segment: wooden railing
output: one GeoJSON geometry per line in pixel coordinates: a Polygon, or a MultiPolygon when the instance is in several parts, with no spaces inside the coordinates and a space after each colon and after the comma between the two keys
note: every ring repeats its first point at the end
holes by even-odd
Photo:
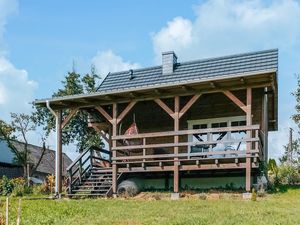
{"type": "Polygon", "coordinates": [[[91,168],[99,166],[106,167],[110,166],[111,160],[111,152],[95,146],[91,146],[86,150],[79,155],[67,169],[68,177],[68,193],[72,195],[72,189],[74,185],[82,182],[82,178],[86,177],[89,175],[90,171],[91,168]],[[105,157],[102,156],[105,155],[105,157]]]}
{"type": "Polygon", "coordinates": [[[146,164],[157,163],[160,165],[167,162],[172,163],[175,159],[181,162],[192,160],[197,161],[209,159],[218,160],[218,159],[229,158],[237,159],[241,158],[252,157],[256,160],[262,157],[262,145],[259,133],[260,129],[259,125],[252,125],[250,126],[242,126],[232,127],[216,128],[185,130],[165,132],[145,133],[134,135],[123,135],[113,136],[111,140],[115,140],[119,143],[123,143],[125,139],[128,142],[136,142],[136,144],[124,145],[120,144],[117,146],[112,148],[112,151],[117,151],[117,157],[112,158],[112,161],[121,167],[125,165],[128,167],[132,164],[140,164],[144,168],[146,164]],[[214,147],[219,144],[231,144],[235,144],[239,146],[237,149],[225,148],[222,150],[215,151],[214,147]],[[206,135],[207,140],[203,141],[188,141],[188,136],[197,135],[201,134],[206,135]],[[192,146],[206,146],[206,151],[195,152],[191,151],[192,146]],[[238,132],[245,132],[245,137],[238,139],[234,139],[231,134],[238,132]],[[169,137],[170,141],[167,144],[165,140],[161,140],[160,143],[151,143],[147,144],[147,142],[160,139],[159,138],[169,137]],[[148,153],[153,149],[168,149],[164,153],[158,154],[148,153]],[[226,134],[226,139],[220,139],[214,140],[213,135],[218,134],[226,134]],[[173,138],[175,136],[185,136],[185,138],[180,138],[185,141],[179,141],[178,143],[174,143],[173,138]],[[242,143],[245,147],[247,143],[251,143],[251,149],[239,149],[242,143]],[[179,154],[175,154],[172,150],[175,146],[180,148],[179,154]],[[250,138],[247,134],[247,131],[251,133],[250,138]]]}

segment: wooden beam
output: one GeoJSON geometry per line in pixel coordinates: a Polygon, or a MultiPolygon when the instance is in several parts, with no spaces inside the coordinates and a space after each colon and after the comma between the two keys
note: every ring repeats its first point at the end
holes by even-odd
{"type": "Polygon", "coordinates": [[[68,116],[65,118],[61,125],[61,129],[63,129],[73,117],[77,112],[78,112],[79,108],[75,108],[73,109],[72,109],[68,116]]]}
{"type": "Polygon", "coordinates": [[[155,102],[166,112],[173,118],[174,118],[174,112],[160,99],[154,99],[155,102]]]}
{"type": "Polygon", "coordinates": [[[122,120],[134,106],[137,102],[138,101],[131,101],[128,105],[122,112],[118,117],[117,120],[117,124],[119,124],[122,120]]]}
{"type": "Polygon", "coordinates": [[[181,110],[180,109],[179,116],[179,120],[188,110],[188,108],[189,110],[191,106],[198,100],[201,95],[202,94],[197,94],[193,96],[181,110]]]}
{"type": "Polygon", "coordinates": [[[62,131],[61,127],[62,117],[62,112],[63,111],[59,110],[55,113],[57,114],[56,121],[56,137],[57,135],[56,144],[56,150],[55,169],[55,189],[56,195],[60,195],[62,191],[62,131]]]}
{"type": "Polygon", "coordinates": [[[113,119],[101,106],[96,106],[95,109],[101,113],[101,115],[105,117],[107,121],[109,121],[111,124],[113,119]]]}
{"type": "MultiPolygon", "coordinates": [[[[179,96],[175,96],[174,101],[174,132],[180,131],[179,130],[179,120],[180,102],[180,98],[179,96]]],[[[179,167],[178,156],[174,158],[174,193],[178,193],[179,191],[179,167]]],[[[175,134],[174,139],[174,144],[178,144],[179,140],[179,136],[175,134]]],[[[177,155],[178,155],[179,149],[178,145],[177,147],[176,145],[174,148],[174,154],[177,155]]]]}
{"type": "MultiPolygon", "coordinates": [[[[116,162],[114,159],[112,162],[112,185],[113,197],[117,197],[117,175],[118,171],[116,162]]],[[[112,134],[113,136],[117,135],[117,103],[113,103],[113,110],[112,127],[112,134]]],[[[112,140],[112,148],[116,147],[117,146],[117,142],[116,140],[112,140]]],[[[112,153],[112,157],[115,158],[117,156],[116,151],[113,151],[112,153]]]]}
{"type": "Polygon", "coordinates": [[[247,113],[247,108],[245,104],[241,101],[231,92],[227,90],[222,92],[224,93],[224,95],[228,97],[231,100],[246,113],[247,113]]]}
{"type": "MultiPolygon", "coordinates": [[[[250,142],[246,144],[246,191],[249,192],[251,191],[251,159],[250,155],[251,147],[252,142],[250,142]]],[[[252,124],[252,90],[251,88],[247,88],[247,100],[246,119],[246,125],[249,126],[252,124]]],[[[247,131],[247,138],[251,138],[252,136],[252,131],[247,131]]]]}
{"type": "MultiPolygon", "coordinates": [[[[219,165],[213,164],[201,164],[200,168],[198,165],[183,165],[180,167],[180,171],[200,170],[214,170],[233,169],[244,169],[245,167],[245,163],[239,163],[238,165],[234,163],[225,163],[221,164],[217,164],[219,165]]],[[[130,170],[127,168],[120,168],[119,171],[122,172],[158,172],[169,171],[173,171],[173,166],[166,166],[162,167],[156,166],[148,166],[144,167],[131,167],[130,170]]],[[[252,166],[252,167],[257,168],[257,165],[256,167],[254,163],[252,166]]]]}

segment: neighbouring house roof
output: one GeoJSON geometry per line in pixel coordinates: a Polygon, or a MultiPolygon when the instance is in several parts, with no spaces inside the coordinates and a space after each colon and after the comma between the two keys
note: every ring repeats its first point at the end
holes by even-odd
{"type": "MultiPolygon", "coordinates": [[[[37,169],[37,172],[41,173],[50,174],[55,174],[55,151],[47,148],[40,164],[37,169]]],[[[5,141],[0,140],[0,162],[5,163],[13,164],[13,159],[14,155],[9,148],[5,141]]],[[[37,146],[29,144],[28,147],[30,154],[29,156],[32,162],[35,164],[37,163],[42,153],[42,147],[37,146]]],[[[63,170],[63,174],[64,176],[66,172],[66,168],[72,163],[72,161],[64,152],[63,154],[62,160],[63,170]]],[[[23,149],[24,145],[24,143],[20,142],[15,142],[14,144],[16,148],[21,149],[23,149]]]]}
{"type": "Polygon", "coordinates": [[[268,50],[227,56],[186,62],[176,64],[173,73],[162,75],[162,66],[153,67],[133,70],[133,79],[130,79],[129,71],[125,71],[112,73],[109,73],[100,86],[98,92],[108,92],[113,91],[139,88],[144,87],[154,87],[163,84],[173,84],[190,81],[201,81],[210,78],[217,79],[226,76],[237,76],[241,74],[256,73],[267,71],[271,71],[276,72],[278,68],[278,49],[268,50]]]}

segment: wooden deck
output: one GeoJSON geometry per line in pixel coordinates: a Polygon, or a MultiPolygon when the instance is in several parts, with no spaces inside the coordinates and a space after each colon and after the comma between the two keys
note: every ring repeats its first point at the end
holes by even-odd
{"type": "Polygon", "coordinates": [[[246,158],[251,158],[252,167],[258,167],[258,162],[263,159],[262,144],[259,132],[259,125],[253,125],[251,126],[229,127],[191,130],[187,130],[164,132],[146,133],[135,135],[123,135],[113,136],[112,139],[118,143],[118,146],[112,148],[113,153],[112,162],[118,166],[118,172],[140,172],[173,171],[175,162],[177,162],[180,170],[198,170],[221,169],[232,169],[245,168],[246,158]],[[163,137],[172,137],[176,136],[183,137],[182,140],[187,140],[187,135],[204,134],[208,137],[207,141],[186,142],[168,143],[163,142],[152,144],[146,144],[151,140],[156,140],[163,137]],[[252,136],[240,139],[228,138],[224,140],[213,140],[213,134],[224,133],[229,137],[232,132],[250,132],[252,136]],[[213,150],[213,146],[220,145],[228,146],[233,145],[241,146],[241,143],[246,145],[248,144],[252,147],[248,150],[244,149],[225,148],[217,151],[213,150]],[[202,152],[191,152],[190,149],[193,146],[206,146],[207,150],[202,152]],[[123,140],[133,140],[137,143],[143,143],[133,145],[125,146],[121,144],[123,140]],[[153,149],[160,149],[162,153],[153,153],[153,149]],[[178,152],[173,151],[175,147],[178,147],[178,152]]]}

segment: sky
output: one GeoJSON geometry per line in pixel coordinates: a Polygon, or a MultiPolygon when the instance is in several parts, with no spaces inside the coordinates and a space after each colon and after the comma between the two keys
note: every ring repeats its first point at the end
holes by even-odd
{"type": "MultiPolygon", "coordinates": [[[[279,48],[279,131],[270,133],[269,144],[270,157],[279,157],[283,150],[282,145],[287,144],[288,128],[293,127],[297,133],[297,127],[292,122],[290,118],[295,112],[295,99],[291,94],[297,87],[296,74],[300,74],[300,0],[255,0],[251,1],[235,0],[191,0],[187,1],[175,0],[156,0],[98,1],[94,0],[86,1],[67,1],[49,0],[42,1],[26,0],[0,0],[0,119],[9,120],[9,112],[30,112],[31,107],[29,103],[36,99],[50,97],[54,91],[61,87],[61,82],[68,71],[75,67],[76,71],[83,73],[89,72],[91,64],[95,65],[97,73],[103,78],[110,72],[151,66],[161,64],[161,52],[172,50],[178,55],[178,61],[191,60],[275,48],[279,48]]],[[[54,147],[53,138],[50,137],[49,144],[54,147]]],[[[35,145],[37,138],[32,136],[31,140],[35,145]]]]}

